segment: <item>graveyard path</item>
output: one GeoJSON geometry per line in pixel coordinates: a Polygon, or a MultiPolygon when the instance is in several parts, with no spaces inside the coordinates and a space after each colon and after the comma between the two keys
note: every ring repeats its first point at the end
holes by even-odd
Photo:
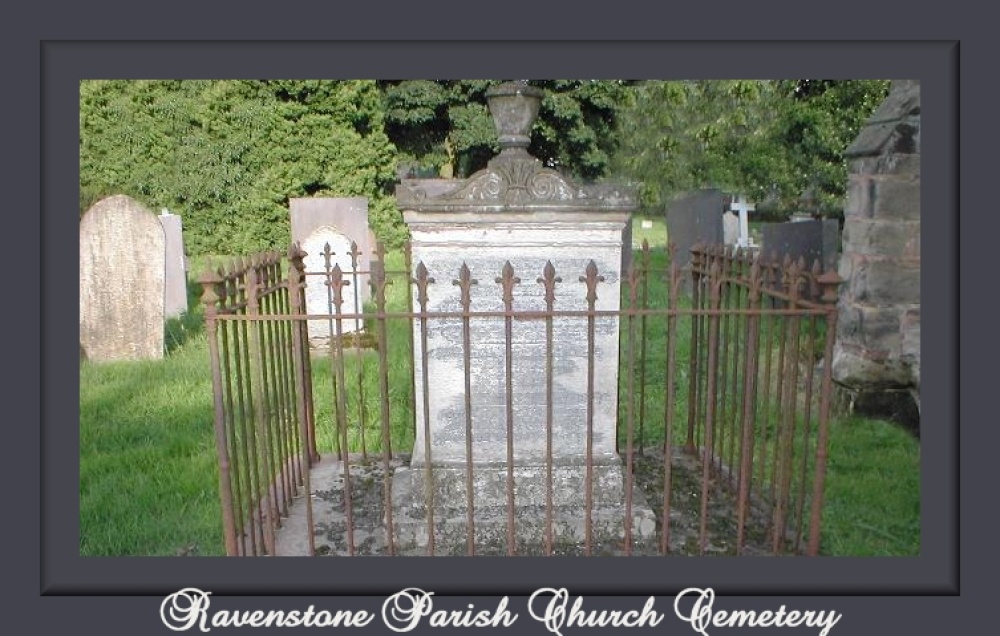
{"type": "MultiPolygon", "coordinates": [[[[353,457],[350,465],[354,556],[388,556],[388,548],[385,519],[385,478],[381,459],[370,459],[366,462],[353,457]]],[[[341,464],[334,456],[325,455],[311,472],[315,548],[317,556],[349,556],[344,483],[341,464]]],[[[669,554],[677,556],[702,556],[700,543],[701,511],[701,470],[699,460],[680,449],[675,449],[672,460],[669,535],[669,554]]],[[[729,489],[711,478],[707,511],[706,556],[735,555],[736,501],[729,489]]],[[[664,458],[661,449],[646,449],[644,453],[634,455],[635,487],[650,505],[657,519],[656,542],[651,546],[636,545],[632,553],[636,556],[653,556],[658,554],[662,535],[663,485],[664,458]]],[[[308,554],[306,507],[300,496],[284,518],[277,534],[276,552],[278,556],[304,556],[308,554]]],[[[757,514],[748,519],[744,555],[770,555],[764,516],[757,514]]],[[[625,555],[620,544],[613,546],[594,546],[593,555],[625,555]]],[[[584,555],[582,546],[560,547],[559,555],[584,555]]],[[[408,463],[408,457],[394,457],[390,464],[391,471],[408,463]]],[[[537,554],[544,554],[540,545],[537,554]]]]}

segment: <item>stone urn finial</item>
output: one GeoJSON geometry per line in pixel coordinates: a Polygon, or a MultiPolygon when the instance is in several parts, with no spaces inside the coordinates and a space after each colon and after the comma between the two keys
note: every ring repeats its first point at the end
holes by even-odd
{"type": "Polygon", "coordinates": [[[528,85],[524,79],[496,85],[488,89],[485,94],[491,114],[498,132],[501,155],[516,154],[527,154],[526,150],[530,143],[530,131],[539,111],[543,94],[543,90],[528,85]]]}

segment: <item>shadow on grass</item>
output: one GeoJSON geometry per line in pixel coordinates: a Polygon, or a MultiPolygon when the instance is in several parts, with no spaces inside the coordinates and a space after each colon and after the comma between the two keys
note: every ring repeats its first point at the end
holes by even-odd
{"type": "Polygon", "coordinates": [[[164,334],[165,351],[168,356],[190,339],[204,333],[204,314],[200,299],[203,287],[195,281],[188,279],[187,284],[187,298],[188,310],[179,316],[166,320],[164,334]]]}

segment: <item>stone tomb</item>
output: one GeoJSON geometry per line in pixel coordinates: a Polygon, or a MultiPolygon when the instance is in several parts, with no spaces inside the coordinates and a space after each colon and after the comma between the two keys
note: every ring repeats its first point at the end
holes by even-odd
{"type": "Polygon", "coordinates": [[[80,223],[80,341],[82,356],[92,361],[137,360],[163,358],[164,348],[165,241],[163,228],[157,216],[129,197],[117,195],[98,201],[85,213],[80,223]]]}
{"type": "MultiPolygon", "coordinates": [[[[434,282],[427,286],[427,311],[461,311],[460,269],[466,265],[476,283],[470,286],[471,312],[504,310],[503,287],[495,281],[509,262],[520,281],[512,286],[513,311],[545,310],[545,288],[537,281],[549,261],[562,281],[555,284],[556,310],[586,310],[588,285],[580,280],[592,259],[604,281],[596,284],[597,310],[619,309],[623,235],[636,202],[633,194],[614,186],[576,186],[526,153],[531,121],[537,113],[539,91],[516,82],[495,87],[487,96],[500,132],[501,153],[485,169],[447,190],[421,191],[415,182],[397,188],[397,197],[412,235],[413,264],[423,264],[434,282]],[[516,112],[520,107],[534,109],[514,132],[506,131],[499,100],[516,112]]],[[[504,553],[507,548],[507,381],[511,381],[515,536],[517,553],[537,551],[544,542],[546,505],[546,344],[544,320],[513,320],[511,329],[512,371],[508,379],[504,317],[470,318],[470,362],[473,494],[477,553],[504,553]]],[[[429,445],[435,522],[435,549],[438,554],[465,554],[468,504],[463,320],[459,317],[428,319],[426,364],[424,368],[420,320],[414,320],[415,373],[417,425],[411,465],[399,470],[393,479],[396,540],[401,551],[420,554],[428,542],[426,462],[429,445]]],[[[557,543],[578,545],[584,541],[589,350],[586,317],[553,319],[553,526],[557,543]]],[[[625,483],[622,459],[615,450],[618,372],[619,323],[616,317],[595,319],[594,349],[592,515],[594,544],[620,546],[623,535],[625,483]]],[[[656,529],[651,510],[637,497],[633,511],[633,536],[640,541],[656,529]]],[[[420,307],[420,291],[414,285],[414,307],[420,307]]]]}
{"type": "MultiPolygon", "coordinates": [[[[290,198],[291,241],[299,243],[307,255],[304,261],[306,276],[306,311],[311,314],[332,314],[335,310],[326,282],[326,260],[324,256],[325,245],[329,243],[331,252],[330,269],[339,264],[345,278],[350,284],[344,288],[342,314],[359,313],[364,303],[370,298],[369,277],[371,255],[375,246],[368,225],[368,199],[364,197],[343,198],[323,197],[290,198]],[[351,255],[352,240],[357,245],[356,270],[351,255]]],[[[310,320],[308,326],[310,342],[316,346],[326,346],[337,325],[329,320],[310,320]]],[[[361,320],[345,319],[341,322],[342,333],[347,334],[361,330],[363,326],[361,320]]]]}

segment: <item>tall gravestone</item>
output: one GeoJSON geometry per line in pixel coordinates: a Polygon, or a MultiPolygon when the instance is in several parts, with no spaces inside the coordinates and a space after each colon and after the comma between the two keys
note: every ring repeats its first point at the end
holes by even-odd
{"type": "MultiPolygon", "coordinates": [[[[555,284],[556,310],[587,310],[588,285],[580,280],[592,260],[604,281],[596,285],[596,310],[616,310],[619,306],[624,231],[637,204],[633,193],[613,185],[577,186],[527,153],[528,134],[539,107],[541,91],[516,81],[492,88],[487,95],[503,148],[484,170],[444,188],[439,181],[426,191],[418,183],[400,184],[396,195],[411,233],[413,264],[425,266],[434,283],[426,286],[426,308],[429,312],[462,310],[462,266],[468,267],[470,312],[504,311],[506,294],[513,312],[546,309],[546,289],[538,281],[549,262],[562,281],[555,284]]],[[[521,546],[542,544],[546,496],[546,328],[544,320],[516,320],[510,331],[510,358],[508,362],[505,318],[470,318],[468,412],[465,403],[463,325],[461,318],[429,320],[426,334],[414,320],[417,427],[411,465],[394,476],[397,540],[402,549],[419,549],[429,541],[426,517],[429,491],[433,499],[437,551],[465,551],[468,501],[467,423],[472,429],[472,482],[477,544],[502,550],[507,544],[508,451],[516,495],[515,542],[521,546]],[[429,458],[431,481],[426,482],[429,458]]],[[[588,349],[588,319],[579,317],[553,319],[553,528],[559,542],[583,541],[585,515],[588,364],[593,360],[592,515],[595,540],[622,541],[625,489],[622,461],[616,450],[619,325],[616,317],[600,317],[595,320],[593,352],[588,349]]],[[[634,509],[634,536],[653,533],[652,511],[637,502],[634,509]]],[[[420,307],[422,291],[414,286],[414,307],[420,307]]]]}
{"type": "MultiPolygon", "coordinates": [[[[304,260],[306,275],[306,311],[311,314],[326,314],[334,312],[326,279],[327,267],[339,266],[349,284],[343,291],[342,315],[360,313],[364,302],[370,298],[369,274],[374,246],[368,224],[368,199],[364,197],[339,198],[329,197],[290,198],[290,216],[292,241],[300,244],[307,255],[304,260]],[[328,244],[330,249],[329,266],[324,251],[328,244]],[[352,258],[352,243],[357,246],[357,251],[352,258]]],[[[325,345],[336,332],[337,325],[328,320],[310,320],[308,326],[309,339],[315,345],[325,345]]],[[[362,321],[355,319],[342,319],[340,327],[343,334],[361,331],[362,321]]]]}
{"type": "MultiPolygon", "coordinates": [[[[731,197],[716,189],[706,189],[688,193],[670,202],[667,207],[666,222],[668,240],[675,245],[676,249],[674,253],[678,269],[682,270],[690,265],[692,257],[691,250],[696,244],[713,245],[723,244],[726,238],[724,228],[725,216],[733,216],[727,212],[731,197]]],[[[688,290],[691,283],[690,276],[682,276],[680,288],[688,290]]],[[[733,217],[736,222],[734,226],[738,229],[738,219],[733,217]]]]}
{"type": "Polygon", "coordinates": [[[166,318],[178,317],[188,311],[187,282],[187,266],[183,238],[181,217],[163,209],[158,219],[164,231],[165,247],[165,286],[164,313],[166,318]]]}
{"type": "Polygon", "coordinates": [[[729,196],[717,189],[707,189],[689,193],[670,202],[667,207],[666,220],[668,238],[676,247],[677,266],[682,269],[691,263],[691,250],[696,244],[715,245],[724,243],[723,215],[730,200],[729,196]]]}
{"type": "Polygon", "coordinates": [[[137,360],[162,358],[164,350],[165,246],[164,231],[157,216],[129,197],[117,195],[99,201],[86,212],[80,223],[80,343],[83,356],[92,361],[137,360]]]}

